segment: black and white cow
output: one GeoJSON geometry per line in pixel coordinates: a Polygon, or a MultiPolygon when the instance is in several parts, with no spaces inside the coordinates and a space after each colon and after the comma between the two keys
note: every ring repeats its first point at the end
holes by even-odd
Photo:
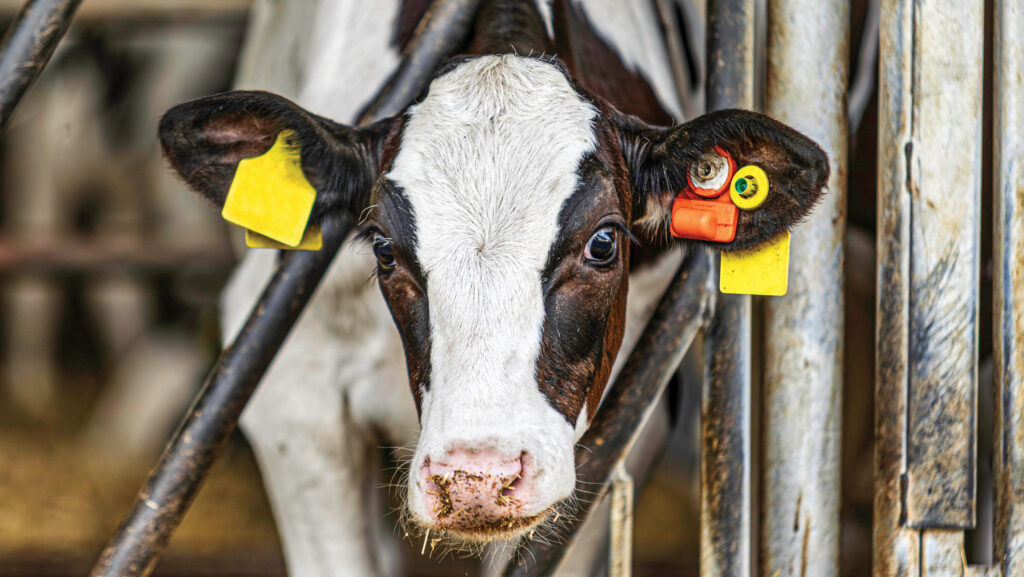
{"type": "MultiPolygon", "coordinates": [[[[636,39],[659,34],[653,4],[601,0],[540,2],[495,0],[483,4],[469,56],[455,59],[439,72],[422,98],[402,114],[358,130],[310,112],[351,118],[356,107],[329,106],[336,93],[352,99],[347,67],[359,61],[348,53],[314,53],[307,45],[279,37],[266,66],[287,83],[289,50],[306,45],[305,58],[329,60],[342,74],[294,69],[299,84],[288,88],[307,108],[268,92],[238,91],[183,104],[165,114],[160,133],[166,156],[192,189],[222,205],[239,160],[266,152],[283,129],[295,131],[306,175],[317,190],[314,220],[347,213],[360,218],[363,253],[343,253],[253,400],[242,422],[261,462],[293,575],[372,574],[391,570],[386,561],[371,554],[377,541],[366,505],[376,431],[397,442],[416,441],[407,483],[408,518],[435,535],[476,542],[516,538],[531,531],[572,495],[575,481],[574,446],[594,415],[624,343],[627,349],[680,257],[666,231],[668,211],[690,168],[717,145],[742,164],[758,164],[770,175],[773,193],[760,211],[741,214],[736,239],[724,249],[752,247],[785,230],[810,210],[825,184],[829,168],[822,149],[795,131],[755,112],[723,111],[666,129],[648,123],[669,124],[678,104],[671,96],[663,48],[635,50],[636,39]],[[624,27],[627,40],[618,44],[599,25],[624,27]],[[365,281],[373,265],[382,300],[365,281]]],[[[307,36],[315,41],[328,17],[337,51],[346,35],[382,29],[416,11],[416,2],[375,4],[376,16],[345,2],[295,5],[257,5],[254,27],[272,28],[304,15],[316,23],[307,36]]],[[[225,294],[225,326],[230,337],[245,316],[274,257],[250,255],[225,294]]],[[[395,59],[380,37],[376,41],[386,64],[368,84],[377,85],[395,59]]],[[[249,54],[248,70],[259,70],[257,56],[249,54]]]]}

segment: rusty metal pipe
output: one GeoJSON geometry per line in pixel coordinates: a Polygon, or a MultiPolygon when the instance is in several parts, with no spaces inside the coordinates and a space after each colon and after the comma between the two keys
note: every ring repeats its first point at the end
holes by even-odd
{"type": "MultiPolygon", "coordinates": [[[[320,251],[291,253],[285,256],[239,335],[223,353],[136,499],[128,515],[92,570],[92,577],[146,576],[151,573],[161,552],[184,516],[213,464],[223,452],[245,405],[340,248],[353,223],[350,217],[340,217],[323,223],[324,246],[320,251]]],[[[370,108],[378,118],[399,113],[410,102],[403,96],[395,96],[393,87],[423,84],[434,73],[430,63],[438,63],[466,38],[471,20],[464,13],[475,13],[480,0],[434,0],[425,19],[428,24],[419,28],[404,58],[416,53],[418,66],[403,66],[389,84],[392,88],[382,91],[370,108]]]]}
{"type": "Polygon", "coordinates": [[[904,149],[910,140],[912,109],[912,29],[913,0],[884,0],[880,17],[880,39],[877,262],[878,268],[875,416],[873,573],[875,577],[919,577],[919,536],[901,525],[903,464],[905,456],[905,438],[907,395],[910,229],[910,163],[904,149]]]}
{"type": "Polygon", "coordinates": [[[21,99],[42,72],[69,27],[81,0],[29,0],[17,15],[0,44],[0,132],[6,127],[21,99]]]}
{"type": "Polygon", "coordinates": [[[1020,74],[1024,67],[1024,8],[1018,0],[995,0],[994,84],[995,88],[994,236],[994,369],[995,421],[994,472],[996,501],[995,514],[995,551],[993,557],[1006,577],[1024,574],[1024,164],[1024,77],[1020,74]]]}
{"type": "Polygon", "coordinates": [[[812,575],[824,577],[839,575],[840,519],[840,459],[843,328],[843,257],[846,199],[845,171],[847,140],[847,101],[849,6],[847,2],[822,2],[818,0],[774,0],[768,7],[767,73],[765,107],[768,114],[800,130],[824,146],[829,157],[831,171],[827,194],[805,223],[794,229],[788,295],[765,300],[765,363],[762,404],[759,562],[761,577],[812,575]]]}
{"type": "MultiPolygon", "coordinates": [[[[751,567],[751,297],[743,295],[721,295],[718,300],[717,310],[708,331],[705,345],[707,374],[702,392],[701,427],[701,494],[700,573],[702,577],[748,577],[751,567]]],[[[708,49],[706,99],[709,111],[727,108],[754,108],[754,2],[750,0],[711,0],[708,4],[708,49]]],[[[719,268],[716,257],[714,271],[719,268]]]]}

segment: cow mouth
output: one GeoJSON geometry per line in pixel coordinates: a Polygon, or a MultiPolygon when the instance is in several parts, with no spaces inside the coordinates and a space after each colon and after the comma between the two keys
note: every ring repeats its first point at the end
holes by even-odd
{"type": "Polygon", "coordinates": [[[525,505],[513,493],[520,476],[486,476],[459,470],[445,476],[435,475],[428,478],[431,488],[426,491],[433,515],[429,522],[416,521],[422,528],[434,534],[434,539],[481,544],[493,541],[514,539],[529,533],[551,516],[554,506],[533,515],[524,514],[525,505]],[[467,491],[472,495],[469,499],[466,495],[467,491]]]}
{"type": "Polygon", "coordinates": [[[502,541],[515,539],[528,534],[550,517],[549,511],[545,511],[539,514],[527,517],[514,517],[470,523],[436,524],[433,530],[439,531],[439,537],[448,537],[456,541],[483,544],[495,541],[502,541]]]}
{"type": "Polygon", "coordinates": [[[440,521],[429,524],[416,521],[423,538],[423,550],[432,552],[438,547],[445,549],[479,554],[484,550],[476,548],[492,542],[513,540],[525,537],[532,537],[535,531],[552,517],[556,507],[552,506],[538,514],[525,517],[511,517],[485,520],[474,519],[468,514],[457,517],[455,522],[440,521]]]}

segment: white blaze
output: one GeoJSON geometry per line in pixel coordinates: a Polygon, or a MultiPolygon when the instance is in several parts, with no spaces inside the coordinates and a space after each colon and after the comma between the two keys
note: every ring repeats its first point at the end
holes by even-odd
{"type": "MultiPolygon", "coordinates": [[[[535,369],[540,350],[544,313],[541,273],[558,231],[558,216],[563,203],[576,189],[578,163],[597,146],[593,123],[598,111],[578,95],[560,71],[546,62],[512,55],[482,57],[466,62],[432,83],[426,100],[410,110],[399,152],[388,177],[405,191],[415,214],[418,241],[417,256],[426,277],[431,336],[431,380],[422,405],[420,445],[412,465],[415,472],[428,454],[439,457],[455,444],[485,445],[515,456],[525,450],[533,461],[538,510],[570,494],[574,482],[573,427],[547,403],[536,382],[535,369]]],[[[414,513],[423,509],[415,489],[410,494],[414,513]]]]}

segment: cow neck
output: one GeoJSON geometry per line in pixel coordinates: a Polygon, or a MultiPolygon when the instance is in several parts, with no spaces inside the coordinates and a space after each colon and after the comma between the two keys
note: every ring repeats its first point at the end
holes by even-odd
{"type": "Polygon", "coordinates": [[[525,56],[533,55],[550,54],[552,50],[542,17],[534,0],[484,0],[478,14],[474,37],[470,47],[470,52],[477,55],[514,53],[525,56]]]}

